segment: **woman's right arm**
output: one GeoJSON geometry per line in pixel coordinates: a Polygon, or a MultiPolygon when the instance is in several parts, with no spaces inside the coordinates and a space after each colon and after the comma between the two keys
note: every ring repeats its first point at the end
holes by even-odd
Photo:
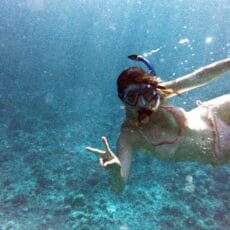
{"type": "Polygon", "coordinates": [[[128,178],[131,164],[132,158],[132,146],[129,140],[130,137],[125,134],[126,133],[121,133],[118,139],[116,148],[118,157],[120,162],[120,169],[115,169],[112,167],[110,171],[110,183],[113,191],[118,192],[122,191],[124,188],[128,178]]]}
{"type": "Polygon", "coordinates": [[[102,140],[105,150],[101,150],[90,147],[85,148],[91,152],[95,153],[99,155],[99,161],[101,165],[102,166],[108,169],[109,171],[110,178],[109,178],[111,186],[113,191],[118,192],[122,191],[123,190],[128,177],[129,171],[130,170],[132,150],[131,145],[128,140],[129,140],[129,138],[126,133],[121,133],[117,142],[117,153],[118,157],[113,153],[109,145],[106,137],[102,137],[102,140]]]}

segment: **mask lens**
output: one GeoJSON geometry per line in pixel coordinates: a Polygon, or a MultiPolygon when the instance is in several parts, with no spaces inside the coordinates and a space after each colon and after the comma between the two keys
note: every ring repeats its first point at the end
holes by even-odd
{"type": "Polygon", "coordinates": [[[126,95],[125,93],[124,100],[127,104],[128,104],[132,106],[136,106],[138,102],[139,96],[142,96],[145,101],[149,103],[150,102],[157,96],[157,93],[155,87],[152,86],[148,84],[148,85],[134,87],[130,89],[126,90],[128,91],[126,95]]]}
{"type": "Polygon", "coordinates": [[[128,93],[126,97],[126,101],[128,104],[133,106],[136,105],[138,98],[139,95],[138,92],[132,92],[132,91],[128,93]]]}
{"type": "Polygon", "coordinates": [[[154,98],[154,92],[152,88],[146,88],[143,92],[143,96],[146,101],[149,102],[154,98]]]}

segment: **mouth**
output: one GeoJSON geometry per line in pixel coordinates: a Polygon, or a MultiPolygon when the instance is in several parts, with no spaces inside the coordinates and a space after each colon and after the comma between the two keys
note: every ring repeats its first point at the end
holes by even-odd
{"type": "Polygon", "coordinates": [[[148,109],[144,108],[140,108],[137,112],[138,112],[138,119],[139,123],[141,123],[148,118],[149,118],[152,113],[152,111],[148,109]]]}

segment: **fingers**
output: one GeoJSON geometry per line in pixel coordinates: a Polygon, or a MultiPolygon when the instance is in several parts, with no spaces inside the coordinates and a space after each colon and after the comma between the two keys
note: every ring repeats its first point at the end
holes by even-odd
{"type": "Polygon", "coordinates": [[[116,158],[113,159],[109,161],[105,162],[104,162],[103,158],[99,158],[99,162],[102,167],[107,167],[107,166],[115,164],[121,167],[120,161],[116,158]]]}
{"type": "Polygon", "coordinates": [[[104,168],[105,167],[109,165],[116,164],[120,166],[121,168],[121,164],[120,163],[117,159],[113,159],[104,163],[103,164],[104,168]]]}
{"type": "Polygon", "coordinates": [[[104,135],[102,138],[102,141],[104,145],[107,152],[111,153],[112,152],[110,148],[106,137],[104,135]]]}
{"type": "Polygon", "coordinates": [[[90,152],[95,153],[99,155],[101,155],[105,154],[105,151],[98,149],[90,147],[86,147],[86,150],[90,152]]]}

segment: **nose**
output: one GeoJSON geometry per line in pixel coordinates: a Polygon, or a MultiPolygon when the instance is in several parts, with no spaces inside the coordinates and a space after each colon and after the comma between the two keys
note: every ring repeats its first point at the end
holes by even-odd
{"type": "Polygon", "coordinates": [[[138,101],[138,105],[141,106],[145,106],[146,104],[146,102],[142,95],[140,97],[139,95],[138,101]]]}

